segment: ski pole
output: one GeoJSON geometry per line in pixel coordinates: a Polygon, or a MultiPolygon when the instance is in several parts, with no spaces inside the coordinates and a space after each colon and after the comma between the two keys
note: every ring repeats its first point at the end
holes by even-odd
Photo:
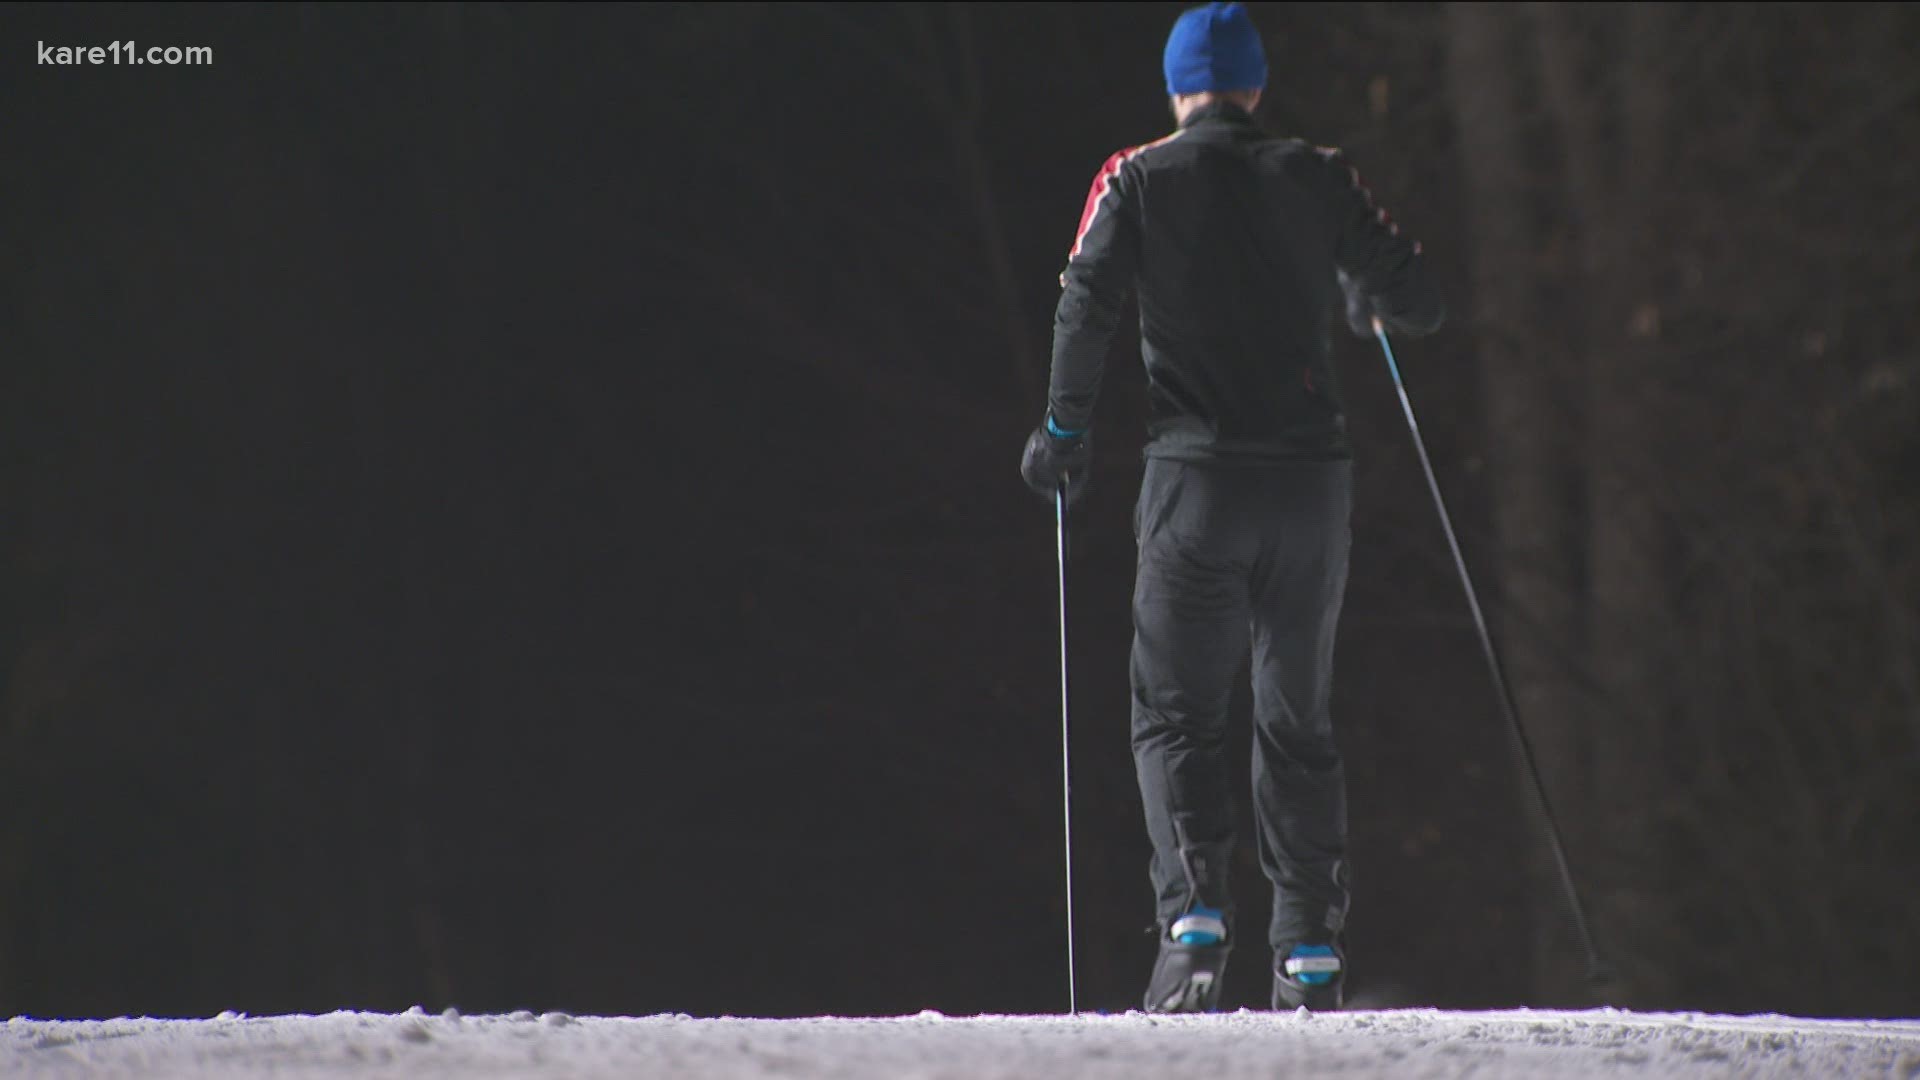
{"type": "Polygon", "coordinates": [[[1405,387],[1382,322],[1377,316],[1371,324],[1387,363],[1472,612],[1487,664],[1506,720],[1520,750],[1522,760],[1542,812],[1561,885],[1569,905],[1588,964],[1589,980],[1600,983],[1609,977],[1605,963],[1600,957],[1573,877],[1563,840],[1530,742],[1521,723],[1514,697],[1501,665],[1439,487],[1405,387]]]}
{"type": "Polygon", "coordinates": [[[1074,956],[1073,887],[1069,706],[1068,685],[1065,485],[1064,480],[1055,490],[1059,599],[1061,688],[1061,746],[1066,899],[1067,949],[1067,969],[1069,989],[1069,1015],[1077,1015],[1077,991],[1074,956]]]}

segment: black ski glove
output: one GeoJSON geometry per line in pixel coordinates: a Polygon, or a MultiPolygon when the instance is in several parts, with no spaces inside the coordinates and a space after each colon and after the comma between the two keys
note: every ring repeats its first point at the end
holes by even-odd
{"type": "Polygon", "coordinates": [[[1339,283],[1345,297],[1345,318],[1350,331],[1359,338],[1372,339],[1374,335],[1373,321],[1377,313],[1373,299],[1344,273],[1339,272],[1339,283]]]}
{"type": "Polygon", "coordinates": [[[1026,443],[1021,464],[1021,474],[1028,486],[1050,502],[1063,481],[1067,484],[1067,504],[1072,507],[1087,490],[1091,459],[1090,432],[1060,433],[1048,417],[1032,434],[1026,443]]]}

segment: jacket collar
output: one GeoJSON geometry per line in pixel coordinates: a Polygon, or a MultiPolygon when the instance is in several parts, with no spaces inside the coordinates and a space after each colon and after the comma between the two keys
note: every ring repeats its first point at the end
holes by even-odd
{"type": "Polygon", "coordinates": [[[1236,104],[1225,100],[1216,100],[1192,111],[1180,126],[1184,129],[1206,121],[1221,121],[1240,124],[1251,125],[1255,122],[1251,114],[1236,104]]]}

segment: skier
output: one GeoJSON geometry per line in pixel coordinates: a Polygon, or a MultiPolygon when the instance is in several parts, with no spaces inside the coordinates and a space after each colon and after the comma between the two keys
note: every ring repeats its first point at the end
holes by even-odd
{"type": "Polygon", "coordinates": [[[1134,518],[1138,557],[1133,606],[1131,741],[1153,854],[1149,873],[1157,901],[1159,953],[1144,1000],[1150,1011],[1213,1011],[1236,930],[1228,877],[1234,842],[1226,744],[1231,683],[1251,650],[1254,733],[1253,793],[1260,864],[1276,893],[1268,940],[1274,952],[1273,1007],[1339,1008],[1347,973],[1343,933],[1349,898],[1344,773],[1328,715],[1334,639],[1347,576],[1352,473],[1342,405],[1330,365],[1329,325],[1343,291],[1348,327],[1369,337],[1373,318],[1402,334],[1429,334],[1441,324],[1444,309],[1415,242],[1404,236],[1337,152],[1267,135],[1252,119],[1268,74],[1259,34],[1240,3],[1215,3],[1183,12],[1165,44],[1164,71],[1177,129],[1162,139],[1112,155],[1094,180],[1065,269],[1055,321],[1048,411],[1024,447],[1022,477],[1049,500],[1064,486],[1069,505],[1086,491],[1092,414],[1108,347],[1130,290],[1137,295],[1151,409],[1147,464],[1134,518]]]}

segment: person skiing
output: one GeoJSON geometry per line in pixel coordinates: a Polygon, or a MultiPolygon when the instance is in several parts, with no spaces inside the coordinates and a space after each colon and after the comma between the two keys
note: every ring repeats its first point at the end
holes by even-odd
{"type": "Polygon", "coordinates": [[[1130,292],[1136,295],[1151,410],[1144,479],[1135,508],[1131,742],[1150,842],[1160,950],[1144,998],[1149,1011],[1213,1011],[1236,930],[1228,873],[1234,842],[1226,743],[1231,686],[1240,662],[1251,654],[1256,841],[1260,864],[1272,887],[1273,1007],[1339,1008],[1347,976],[1344,931],[1349,899],[1344,775],[1328,712],[1335,636],[1348,570],[1353,467],[1341,400],[1330,362],[1329,328],[1339,303],[1353,332],[1370,337],[1374,318],[1399,334],[1422,335],[1438,329],[1445,311],[1417,243],[1403,235],[1338,152],[1267,134],[1252,119],[1268,74],[1261,37],[1242,5],[1214,3],[1180,14],[1164,48],[1164,74],[1177,127],[1171,135],[1110,156],[1093,181],[1068,258],[1055,317],[1048,409],[1023,449],[1022,478],[1051,501],[1061,489],[1069,506],[1086,491],[1093,410],[1109,345],[1130,292]]]}

